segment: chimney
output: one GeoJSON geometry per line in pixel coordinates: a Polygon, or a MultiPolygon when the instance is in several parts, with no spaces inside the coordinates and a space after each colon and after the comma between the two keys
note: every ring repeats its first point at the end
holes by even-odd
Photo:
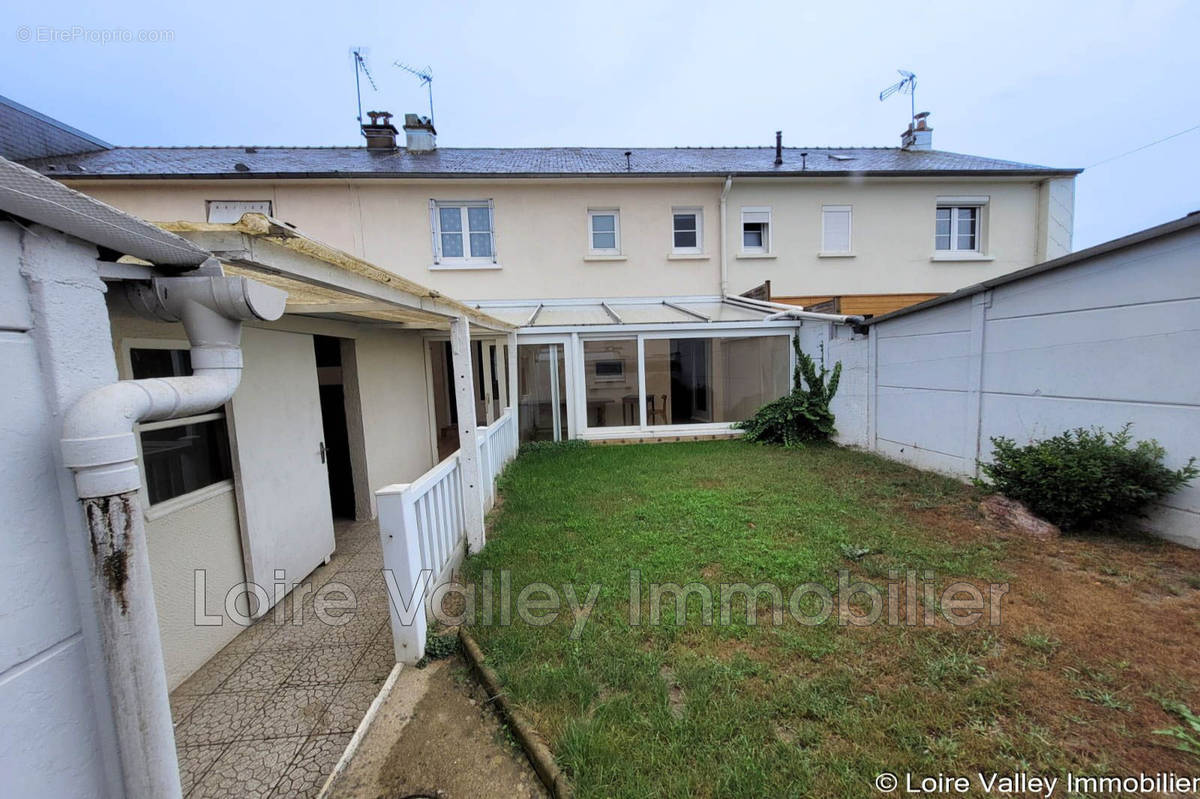
{"type": "Polygon", "coordinates": [[[398,130],[389,122],[392,116],[391,112],[375,111],[368,111],[368,115],[371,119],[370,124],[362,124],[361,128],[367,142],[367,149],[396,149],[398,130]]]}
{"type": "Polygon", "coordinates": [[[429,117],[423,117],[416,114],[405,114],[404,130],[406,138],[406,149],[411,153],[425,153],[434,151],[436,147],[436,131],[433,126],[432,121],[429,117]]]}
{"type": "Polygon", "coordinates": [[[911,151],[927,151],[932,149],[932,129],[928,124],[927,119],[930,112],[920,112],[914,116],[913,121],[902,135],[902,148],[911,151]]]}
{"type": "Polygon", "coordinates": [[[782,149],[782,131],[776,131],[776,135],[775,156],[774,165],[778,167],[783,164],[782,149]]]}

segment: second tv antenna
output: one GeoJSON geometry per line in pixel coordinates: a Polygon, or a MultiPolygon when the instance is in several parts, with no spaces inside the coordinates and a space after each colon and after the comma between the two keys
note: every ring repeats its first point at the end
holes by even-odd
{"type": "Polygon", "coordinates": [[[917,76],[913,73],[905,70],[898,69],[897,72],[902,76],[902,80],[884,89],[879,95],[879,100],[883,101],[894,94],[898,93],[903,94],[909,94],[910,100],[912,118],[915,119],[915,92],[917,76]]]}
{"type": "Polygon", "coordinates": [[[432,82],[433,78],[431,66],[427,66],[423,69],[415,68],[397,60],[393,65],[411,74],[418,78],[421,85],[426,86],[428,90],[429,106],[429,117],[432,124],[434,118],[434,112],[432,90],[432,82]]]}

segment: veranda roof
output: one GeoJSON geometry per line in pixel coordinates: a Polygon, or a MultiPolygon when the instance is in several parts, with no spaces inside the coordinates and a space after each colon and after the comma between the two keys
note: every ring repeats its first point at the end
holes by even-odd
{"type": "Polygon", "coordinates": [[[801,308],[739,297],[695,296],[667,298],[629,298],[617,299],[481,301],[474,304],[477,308],[526,332],[562,328],[621,327],[643,327],[678,324],[692,326],[746,325],[807,319],[853,324],[861,322],[861,317],[807,312],[801,308]]]}

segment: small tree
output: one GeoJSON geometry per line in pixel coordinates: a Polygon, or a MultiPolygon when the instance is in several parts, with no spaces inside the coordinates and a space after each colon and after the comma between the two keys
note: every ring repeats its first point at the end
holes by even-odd
{"type": "Polygon", "coordinates": [[[842,366],[840,361],[830,370],[825,365],[823,342],[820,348],[821,362],[819,368],[812,358],[801,349],[798,333],[793,337],[792,345],[798,359],[793,376],[793,387],[790,393],[763,406],[748,420],[736,423],[735,427],[743,429],[747,440],[789,446],[801,444],[806,441],[828,439],[835,431],[835,417],[829,406],[837,390],[842,366]]]}

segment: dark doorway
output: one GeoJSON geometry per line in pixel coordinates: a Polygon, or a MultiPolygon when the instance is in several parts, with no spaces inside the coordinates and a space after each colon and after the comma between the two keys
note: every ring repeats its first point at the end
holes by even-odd
{"type": "Polygon", "coordinates": [[[345,392],[342,371],[342,339],[314,334],[314,341],[324,437],[324,443],[332,512],[335,518],[355,519],[355,497],[346,411],[345,392]]]}
{"type": "Polygon", "coordinates": [[[671,421],[676,424],[703,423],[712,420],[709,405],[710,386],[709,371],[711,339],[671,339],[671,421]]]}

